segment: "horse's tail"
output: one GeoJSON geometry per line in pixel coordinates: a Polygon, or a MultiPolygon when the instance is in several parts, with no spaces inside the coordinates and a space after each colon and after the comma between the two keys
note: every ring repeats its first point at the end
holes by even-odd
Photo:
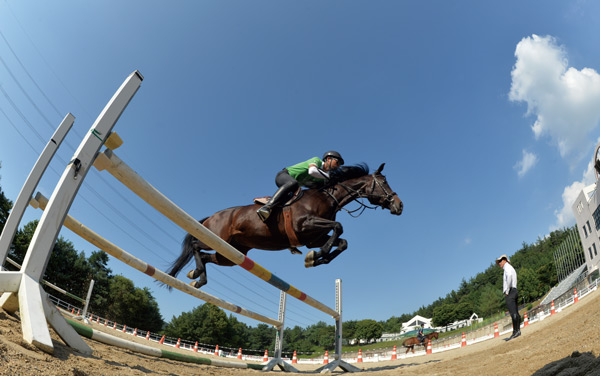
{"type": "MultiPolygon", "coordinates": [[[[184,238],[182,245],[182,250],[180,255],[171,265],[167,272],[170,276],[176,277],[181,270],[189,263],[194,255],[194,251],[199,248],[198,246],[202,243],[192,235],[188,233],[184,238]]],[[[208,217],[198,221],[202,224],[208,217]]]]}

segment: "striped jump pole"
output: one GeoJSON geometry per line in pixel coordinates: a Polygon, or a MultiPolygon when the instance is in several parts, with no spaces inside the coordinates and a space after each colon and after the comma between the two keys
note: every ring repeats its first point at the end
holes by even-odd
{"type": "Polygon", "coordinates": [[[339,318],[339,313],[329,307],[309,296],[295,287],[284,281],[239,251],[209,230],[175,204],[149,183],[141,177],[115,154],[112,150],[108,149],[97,156],[94,166],[101,171],[105,169],[118,180],[133,192],[180,227],[234,263],[238,265],[277,288],[315,308],[335,318],[339,318]]]}
{"type": "MultiPolygon", "coordinates": [[[[67,214],[63,225],[76,234],[110,255],[139,271],[144,273],[159,281],[188,294],[215,305],[225,309],[256,320],[278,327],[283,326],[280,321],[273,319],[245,309],[195,288],[177,279],[128,253],[99,235],[75,219],[71,216],[67,214]]],[[[48,203],[48,199],[38,192],[35,197],[30,203],[33,207],[45,210],[48,203]]]]}

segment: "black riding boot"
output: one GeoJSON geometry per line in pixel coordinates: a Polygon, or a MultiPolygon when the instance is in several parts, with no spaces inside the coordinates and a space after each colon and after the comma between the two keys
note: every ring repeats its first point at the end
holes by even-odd
{"type": "Polygon", "coordinates": [[[293,183],[289,184],[285,184],[278,188],[278,189],[268,202],[262,207],[257,210],[257,214],[264,223],[268,219],[271,213],[272,208],[286,199],[290,191],[290,188],[293,188],[294,184],[293,183]]]}

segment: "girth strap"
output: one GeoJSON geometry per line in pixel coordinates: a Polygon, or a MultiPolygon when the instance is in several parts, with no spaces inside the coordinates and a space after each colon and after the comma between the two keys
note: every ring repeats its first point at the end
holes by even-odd
{"type": "Polygon", "coordinates": [[[298,239],[296,234],[292,226],[292,215],[291,206],[284,206],[283,209],[284,225],[285,231],[291,246],[295,247],[302,246],[298,239]]]}

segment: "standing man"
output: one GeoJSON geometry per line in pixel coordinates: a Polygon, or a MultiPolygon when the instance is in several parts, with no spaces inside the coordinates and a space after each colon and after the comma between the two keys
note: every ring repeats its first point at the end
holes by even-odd
{"type": "Polygon", "coordinates": [[[518,299],[517,282],[517,275],[515,270],[510,263],[506,255],[503,255],[496,259],[496,264],[504,270],[503,279],[503,291],[508,309],[511,316],[513,328],[513,334],[506,340],[510,340],[521,335],[520,328],[521,317],[518,312],[517,297],[518,299]]]}

